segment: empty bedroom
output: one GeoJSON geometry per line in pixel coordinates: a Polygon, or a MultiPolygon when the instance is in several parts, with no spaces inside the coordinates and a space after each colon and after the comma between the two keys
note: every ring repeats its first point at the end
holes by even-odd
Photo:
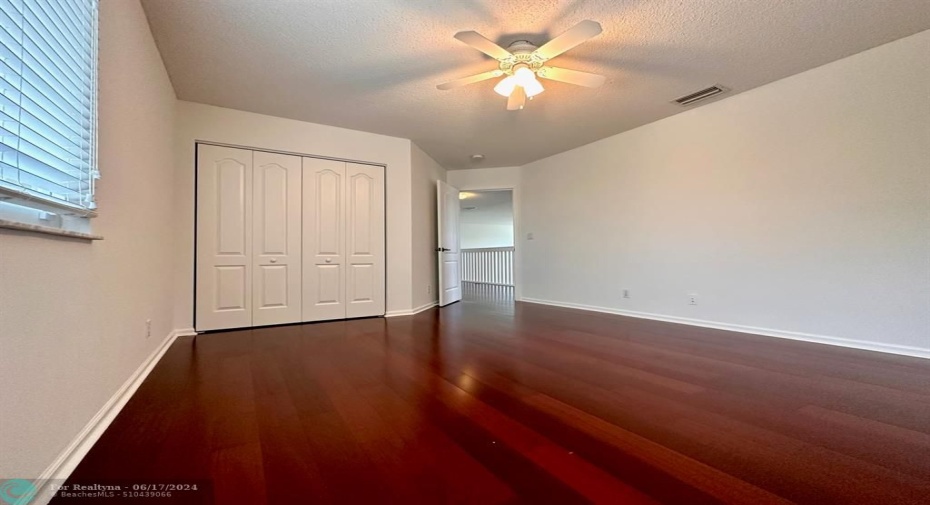
{"type": "Polygon", "coordinates": [[[930,7],[925,0],[545,0],[0,0],[0,505],[91,504],[702,504],[930,504],[930,7]]]}

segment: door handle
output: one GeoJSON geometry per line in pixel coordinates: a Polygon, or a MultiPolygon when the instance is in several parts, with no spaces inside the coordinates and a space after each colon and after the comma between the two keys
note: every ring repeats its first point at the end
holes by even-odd
{"type": "Polygon", "coordinates": [[[438,247],[434,250],[437,252],[446,252],[451,251],[451,249],[440,247],[438,247]]]}
{"type": "Polygon", "coordinates": [[[332,262],[332,258],[326,258],[325,261],[326,263],[330,263],[332,262]]]}
{"type": "Polygon", "coordinates": [[[271,260],[270,258],[270,263],[277,263],[277,259],[273,258],[271,260]]]}

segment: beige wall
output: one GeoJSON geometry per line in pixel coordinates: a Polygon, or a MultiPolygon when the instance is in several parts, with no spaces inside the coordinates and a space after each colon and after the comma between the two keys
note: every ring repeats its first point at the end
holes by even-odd
{"type": "Polygon", "coordinates": [[[482,190],[519,188],[521,179],[521,167],[497,167],[493,168],[468,169],[464,170],[449,170],[447,178],[449,184],[461,190],[482,190]]]}
{"type": "Polygon", "coordinates": [[[412,306],[411,280],[412,276],[411,247],[412,243],[411,206],[411,144],[410,140],[182,101],[177,101],[175,170],[176,180],[173,218],[177,228],[175,283],[175,326],[191,327],[193,315],[194,214],[194,141],[210,141],[228,144],[384,164],[386,192],[386,239],[387,311],[408,311],[412,306]]]}
{"type": "Polygon", "coordinates": [[[437,180],[446,180],[446,170],[417,146],[411,142],[412,184],[412,221],[413,227],[412,260],[412,287],[413,299],[412,306],[414,310],[438,302],[437,286],[438,278],[438,263],[435,251],[438,242],[437,235],[437,180]]]}
{"type": "Polygon", "coordinates": [[[755,331],[930,357],[930,67],[930,35],[927,31],[699,108],[522,167],[522,232],[535,234],[532,242],[521,236],[523,297],[755,331]],[[687,305],[689,293],[699,294],[698,306],[687,305]],[[622,289],[630,289],[631,299],[621,299],[622,289]]]}
{"type": "Polygon", "coordinates": [[[137,0],[101,0],[100,9],[99,160],[102,178],[98,187],[99,217],[92,221],[93,231],[106,239],[93,243],[0,229],[0,406],[0,477],[38,477],[172,330],[172,286],[170,281],[176,224],[171,220],[171,196],[174,184],[173,157],[174,93],[152,39],[142,10],[137,0]],[[152,319],[152,337],[145,339],[145,319],[152,319]]]}

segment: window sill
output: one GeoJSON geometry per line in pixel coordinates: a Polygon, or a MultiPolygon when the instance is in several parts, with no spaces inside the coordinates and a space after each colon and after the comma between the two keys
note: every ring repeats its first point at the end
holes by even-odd
{"type": "Polygon", "coordinates": [[[0,229],[7,229],[44,234],[64,237],[92,241],[103,240],[103,236],[86,233],[45,226],[17,222],[4,219],[0,219],[0,229]]]}

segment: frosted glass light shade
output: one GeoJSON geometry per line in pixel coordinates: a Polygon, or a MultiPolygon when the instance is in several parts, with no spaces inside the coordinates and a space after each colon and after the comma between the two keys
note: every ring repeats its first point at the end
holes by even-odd
{"type": "Polygon", "coordinates": [[[508,76],[500,81],[494,88],[495,92],[505,97],[509,97],[513,91],[517,84],[516,78],[512,76],[508,76]]]}
{"type": "Polygon", "coordinates": [[[532,97],[537,95],[544,91],[543,85],[537,80],[533,79],[523,86],[527,97],[532,97]]]}

